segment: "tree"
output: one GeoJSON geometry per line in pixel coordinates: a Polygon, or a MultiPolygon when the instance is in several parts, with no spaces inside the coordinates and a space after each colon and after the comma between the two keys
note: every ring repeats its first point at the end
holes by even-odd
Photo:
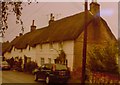
{"type": "Polygon", "coordinates": [[[115,45],[108,44],[107,46],[102,48],[103,47],[100,48],[96,47],[90,52],[89,53],[89,59],[88,64],[89,68],[92,72],[96,71],[95,72],[97,71],[98,72],[103,72],[114,73],[118,73],[118,66],[117,62],[118,52],[118,47],[119,46],[115,45]]]}
{"type": "MultiPolygon", "coordinates": [[[[1,25],[0,29],[0,33],[3,38],[4,36],[5,31],[8,29],[8,24],[7,19],[8,21],[8,15],[12,13],[14,13],[14,14],[16,17],[16,24],[21,24],[22,27],[21,30],[24,31],[23,22],[21,18],[22,12],[23,6],[22,8],[23,1],[21,0],[10,0],[6,1],[8,0],[2,0],[4,1],[0,2],[0,7],[1,9],[0,13],[2,16],[0,18],[1,18],[0,27],[1,25]]],[[[35,1],[37,0],[28,0],[28,4],[29,6],[32,2],[33,1],[37,2],[35,1]]]]}

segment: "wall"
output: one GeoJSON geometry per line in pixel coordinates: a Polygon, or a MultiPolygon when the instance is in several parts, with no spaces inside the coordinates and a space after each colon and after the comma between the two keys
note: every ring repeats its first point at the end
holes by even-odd
{"type": "Polygon", "coordinates": [[[11,57],[11,53],[10,52],[6,52],[5,54],[4,52],[4,56],[6,59],[10,59],[11,57]]]}
{"type": "Polygon", "coordinates": [[[75,40],[74,51],[74,60],[73,64],[74,62],[73,69],[79,68],[82,68],[82,53],[83,49],[82,51],[83,47],[83,33],[75,40]]]}
{"type": "Polygon", "coordinates": [[[63,43],[63,50],[65,51],[67,60],[68,60],[68,68],[69,66],[72,72],[73,70],[73,65],[74,51],[74,41],[67,41],[63,43]]]}
{"type": "Polygon", "coordinates": [[[28,45],[26,49],[23,49],[22,53],[24,54],[22,55],[24,59],[24,56],[29,57],[30,57],[32,61],[35,61],[35,57],[36,49],[35,47],[31,47],[28,45]]]}
{"type": "MultiPolygon", "coordinates": [[[[54,63],[54,59],[55,59],[59,56],[59,52],[60,48],[59,47],[59,43],[53,43],[52,49],[51,47],[50,49],[50,44],[42,44],[42,48],[41,50],[40,44],[36,46],[36,61],[40,67],[41,63],[40,61],[42,61],[39,59],[44,58],[45,59],[45,63],[48,63],[48,58],[51,58],[51,63],[54,63]]],[[[68,61],[68,68],[69,66],[72,71],[73,68],[73,63],[74,49],[73,50],[74,46],[74,42],[72,41],[64,41],[63,44],[63,49],[66,55],[66,57],[68,61]]]]}
{"type": "MultiPolygon", "coordinates": [[[[59,44],[58,42],[55,43],[53,43],[52,48],[51,48],[49,43],[43,44],[42,45],[42,50],[41,48],[41,44],[39,44],[35,47],[33,47],[27,46],[27,47],[26,49],[22,49],[21,51],[21,49],[17,49],[13,47],[10,53],[8,52],[7,51],[4,55],[7,59],[18,57],[20,58],[21,56],[23,60],[24,58],[24,56],[30,57],[32,61],[35,61],[40,67],[41,65],[41,58],[44,58],[45,62],[46,63],[50,62],[48,60],[48,58],[51,58],[51,63],[54,63],[54,59],[56,59],[59,55],[61,47],[60,49],[59,44]]],[[[62,48],[66,55],[66,59],[68,60],[68,68],[69,66],[72,71],[73,69],[73,65],[74,49],[74,41],[65,41],[63,42],[62,43],[62,48]]],[[[24,64],[24,61],[23,62],[24,64]]]]}
{"type": "MultiPolygon", "coordinates": [[[[107,42],[114,44],[116,41],[114,37],[114,35],[112,35],[112,32],[111,34],[109,30],[111,30],[105,26],[101,20],[100,22],[96,24],[96,23],[94,20],[87,28],[87,62],[89,59],[88,53],[96,46],[99,47],[104,47],[109,43],[107,42]]],[[[75,53],[74,58],[74,69],[79,68],[83,67],[82,66],[82,59],[83,55],[82,57],[83,49],[83,43],[84,33],[83,31],[75,41],[74,50],[74,55],[75,53]]]]}
{"type": "Polygon", "coordinates": [[[4,57],[7,59],[9,59],[13,57],[14,58],[20,56],[20,50],[19,50],[14,47],[13,47],[11,51],[12,52],[8,52],[4,53],[4,57]]]}

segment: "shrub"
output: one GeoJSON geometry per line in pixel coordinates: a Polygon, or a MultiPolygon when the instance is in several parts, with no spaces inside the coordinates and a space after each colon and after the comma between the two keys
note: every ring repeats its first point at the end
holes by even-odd
{"type": "Polygon", "coordinates": [[[32,73],[33,70],[39,66],[36,65],[38,64],[32,61],[31,61],[27,63],[26,66],[26,71],[32,73]]]}
{"type": "Polygon", "coordinates": [[[114,74],[118,74],[118,66],[117,61],[118,53],[117,46],[109,44],[105,47],[103,48],[98,47],[100,48],[95,47],[89,54],[89,61],[88,65],[89,69],[93,72],[95,71],[96,72],[108,72],[114,74]]]}

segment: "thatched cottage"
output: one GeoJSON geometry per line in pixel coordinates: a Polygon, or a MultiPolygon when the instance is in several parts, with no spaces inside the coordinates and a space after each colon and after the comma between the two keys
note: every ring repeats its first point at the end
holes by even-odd
{"type": "MultiPolygon", "coordinates": [[[[67,64],[70,69],[72,70],[78,67],[81,67],[82,63],[82,57],[83,43],[83,39],[85,20],[84,15],[85,17],[85,12],[83,12],[58,20],[55,21],[54,18],[53,14],[51,14],[51,19],[50,17],[49,25],[45,27],[38,29],[37,30],[35,25],[34,24],[34,20],[31,27],[31,31],[23,35],[21,33],[21,35],[17,37],[9,43],[8,41],[7,44],[3,50],[3,56],[7,58],[16,57],[21,57],[24,62],[26,58],[27,59],[37,62],[37,63],[39,66],[44,63],[51,63],[58,62],[63,60],[64,61],[60,63],[67,64]]],[[[87,16],[88,17],[87,22],[88,37],[87,38],[87,52],[89,52],[94,45],[103,46],[107,44],[107,42],[114,43],[116,40],[115,36],[114,36],[105,20],[100,16],[100,6],[97,2],[94,2],[90,3],[90,9],[87,16]]]]}

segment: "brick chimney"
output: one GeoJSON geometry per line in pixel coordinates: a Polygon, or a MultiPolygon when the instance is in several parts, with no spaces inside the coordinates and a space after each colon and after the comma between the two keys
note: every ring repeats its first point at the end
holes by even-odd
{"type": "Polygon", "coordinates": [[[35,30],[36,30],[36,26],[34,24],[34,19],[31,26],[31,32],[35,30]]]}
{"type": "Polygon", "coordinates": [[[54,21],[54,16],[52,12],[50,15],[49,25],[53,23],[54,21]]]}
{"type": "Polygon", "coordinates": [[[100,27],[100,6],[97,2],[97,0],[92,0],[92,3],[90,3],[90,11],[94,17],[94,26],[96,27],[100,27]]]}
{"type": "Polygon", "coordinates": [[[92,3],[90,3],[90,10],[92,14],[96,17],[100,17],[100,6],[97,2],[97,0],[92,0],[92,3]]]}

